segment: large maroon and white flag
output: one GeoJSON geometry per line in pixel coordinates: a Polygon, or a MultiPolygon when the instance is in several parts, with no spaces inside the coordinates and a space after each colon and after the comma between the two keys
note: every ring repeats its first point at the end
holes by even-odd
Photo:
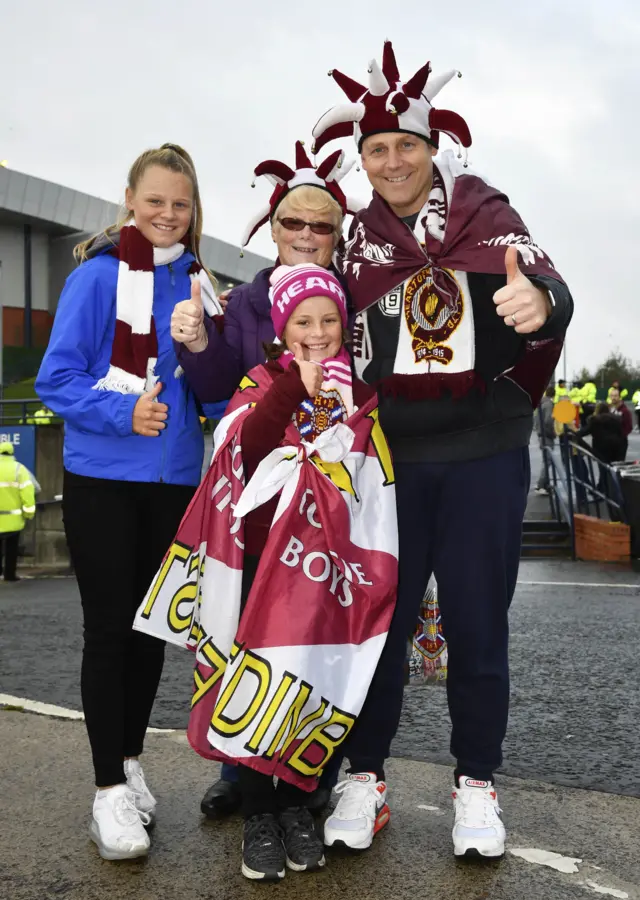
{"type": "Polygon", "coordinates": [[[311,790],[335,749],[346,739],[362,706],[385,641],[395,603],[397,579],[397,535],[394,479],[390,454],[378,421],[377,401],[375,397],[343,423],[335,425],[311,443],[304,441],[292,423],[281,446],[264,459],[245,487],[241,426],[272,380],[265,368],[257,367],[244,379],[216,433],[216,450],[209,472],[198,490],[136,618],[134,628],[196,651],[196,660],[188,735],[192,747],[204,757],[239,762],[311,790]],[[278,507],[245,608],[240,610],[245,515],[280,492],[278,507]]]}

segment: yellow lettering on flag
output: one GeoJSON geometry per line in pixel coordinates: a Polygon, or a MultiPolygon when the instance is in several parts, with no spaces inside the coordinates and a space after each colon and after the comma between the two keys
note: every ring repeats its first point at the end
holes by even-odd
{"type": "Polygon", "coordinates": [[[387,486],[395,483],[395,478],[390,450],[385,436],[379,421],[379,411],[376,406],[366,417],[373,420],[373,425],[371,430],[370,439],[384,474],[385,478],[382,486],[387,486]]]}
{"type": "Polygon", "coordinates": [[[271,668],[268,662],[249,651],[245,651],[244,655],[231,679],[222,693],[214,709],[211,721],[211,727],[218,733],[224,736],[234,736],[240,733],[249,726],[257,715],[268,692],[271,680],[271,668]],[[246,674],[252,674],[257,678],[257,682],[253,697],[243,713],[235,719],[225,718],[224,711],[232,699],[241,681],[246,674]]]}
{"type": "Polygon", "coordinates": [[[175,541],[171,546],[164,560],[160,570],[148,594],[148,598],[141,616],[144,618],[149,618],[158,595],[162,588],[173,563],[178,560],[184,565],[192,553],[192,548],[175,541]]]}

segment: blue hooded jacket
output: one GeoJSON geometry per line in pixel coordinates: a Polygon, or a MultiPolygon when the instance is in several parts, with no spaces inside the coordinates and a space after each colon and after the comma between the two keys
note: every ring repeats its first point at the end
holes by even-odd
{"type": "Polygon", "coordinates": [[[102,252],[81,264],[68,278],[61,296],[49,344],[36,381],[36,391],[41,400],[65,421],[64,464],[68,471],[80,475],[117,480],[195,485],[199,484],[204,447],[196,399],[185,377],[174,377],[178,364],[170,334],[170,319],[175,303],[190,297],[191,285],[188,270],[195,257],[186,250],[176,262],[155,267],[153,310],[158,342],[158,360],[155,372],[164,386],[158,399],[169,407],[166,427],[155,439],[132,433],[132,416],[138,396],[92,389],[109,368],[115,330],[118,259],[109,252],[102,252]]]}

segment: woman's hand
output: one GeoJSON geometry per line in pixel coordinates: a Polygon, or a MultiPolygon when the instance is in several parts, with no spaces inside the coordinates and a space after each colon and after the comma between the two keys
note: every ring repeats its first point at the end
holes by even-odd
{"type": "Polygon", "coordinates": [[[317,363],[309,361],[305,358],[303,347],[298,343],[294,343],[292,348],[294,353],[295,361],[298,365],[301,378],[309,396],[313,398],[319,393],[324,376],[322,366],[317,363]]]}
{"type": "Polygon", "coordinates": [[[133,410],[132,426],[134,433],[149,437],[157,437],[166,426],[164,422],[167,418],[168,408],[166,404],[155,401],[164,386],[159,381],[152,390],[140,396],[133,410]]]}
{"type": "Polygon", "coordinates": [[[184,344],[190,352],[199,353],[206,349],[208,343],[208,339],[204,324],[204,309],[201,294],[201,286],[198,280],[194,279],[191,288],[191,298],[177,303],[171,317],[171,336],[176,342],[184,344]]]}

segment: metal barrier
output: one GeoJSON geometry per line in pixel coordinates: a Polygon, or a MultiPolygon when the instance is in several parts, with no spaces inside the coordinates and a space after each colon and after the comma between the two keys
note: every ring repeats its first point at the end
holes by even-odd
{"type": "MultiPolygon", "coordinates": [[[[37,419],[34,419],[34,413],[43,407],[42,402],[36,398],[29,399],[0,399],[0,425],[38,424],[37,419]]],[[[54,422],[59,424],[62,420],[52,415],[49,420],[49,424],[54,422]]]]}
{"type": "Polygon", "coordinates": [[[619,474],[616,468],[601,462],[586,443],[573,432],[566,430],[559,440],[559,453],[552,447],[544,446],[542,450],[547,479],[552,520],[547,527],[547,540],[563,525],[570,533],[571,555],[575,560],[575,531],[574,514],[581,513],[604,519],[627,523],[627,517],[619,474]]]}
{"type": "Polygon", "coordinates": [[[567,445],[567,460],[564,465],[570,468],[576,512],[620,522],[626,522],[625,506],[618,472],[616,468],[600,461],[586,443],[575,434],[568,432],[564,438],[567,445]]]}
{"type": "Polygon", "coordinates": [[[542,446],[543,461],[545,466],[551,512],[557,528],[565,526],[570,538],[571,557],[575,560],[575,537],[573,492],[570,474],[570,467],[566,464],[567,454],[566,442],[561,437],[560,444],[560,459],[556,458],[554,448],[547,445],[542,446]]]}

